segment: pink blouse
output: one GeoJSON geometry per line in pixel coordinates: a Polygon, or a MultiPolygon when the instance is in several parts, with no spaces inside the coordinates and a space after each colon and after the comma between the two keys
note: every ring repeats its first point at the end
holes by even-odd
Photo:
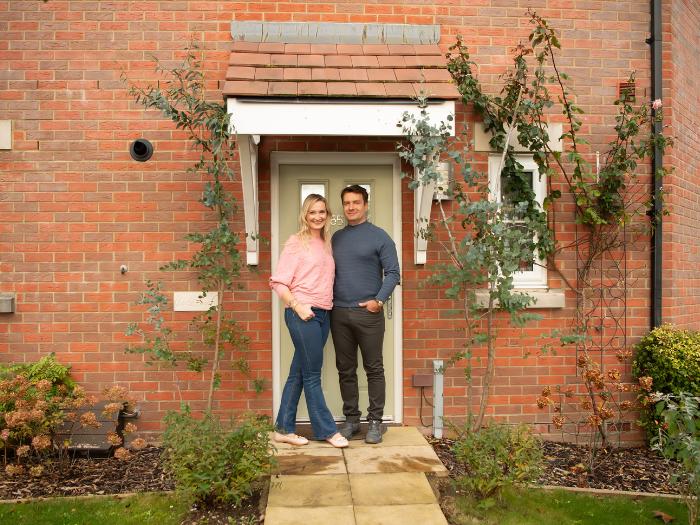
{"type": "Polygon", "coordinates": [[[307,241],[307,247],[302,243],[296,235],[292,235],[287,241],[282,252],[275,271],[271,276],[269,282],[272,289],[280,296],[283,291],[281,286],[286,286],[292,293],[297,301],[319,308],[329,310],[333,307],[333,289],[335,265],[331,252],[327,249],[323,240],[314,238],[307,241]]]}

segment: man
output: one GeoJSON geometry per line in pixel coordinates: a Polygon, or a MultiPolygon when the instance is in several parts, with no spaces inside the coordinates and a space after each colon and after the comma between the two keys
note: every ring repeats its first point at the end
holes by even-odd
{"type": "Polygon", "coordinates": [[[383,306],[400,280],[400,271],[395,244],[385,231],[367,221],[367,214],[369,207],[367,191],[362,186],[354,185],[342,189],[341,198],[347,225],[332,237],[333,254],[336,267],[334,290],[334,306],[331,317],[331,331],[336,353],[336,364],[339,374],[340,388],[346,420],[338,431],[348,439],[360,431],[359,391],[357,373],[359,346],[368,382],[369,405],[367,418],[369,424],[365,442],[373,444],[382,442],[382,419],[385,402],[385,381],[382,350],[385,327],[383,306]]]}

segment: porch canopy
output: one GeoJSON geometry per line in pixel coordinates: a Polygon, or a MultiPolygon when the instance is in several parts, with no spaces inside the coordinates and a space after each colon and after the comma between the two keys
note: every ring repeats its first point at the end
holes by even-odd
{"type": "MultiPolygon", "coordinates": [[[[420,94],[428,98],[427,114],[432,123],[449,122],[448,115],[454,117],[455,102],[460,96],[446,68],[446,60],[438,45],[440,26],[424,26],[311,23],[286,23],[234,22],[232,26],[233,44],[223,90],[240,150],[247,238],[247,263],[257,264],[258,241],[257,180],[257,146],[261,135],[372,136],[397,137],[402,135],[401,120],[405,112],[416,114],[420,111],[415,100],[420,94]]],[[[433,194],[431,190],[422,197],[423,203],[416,208],[427,211],[433,194]]]]}

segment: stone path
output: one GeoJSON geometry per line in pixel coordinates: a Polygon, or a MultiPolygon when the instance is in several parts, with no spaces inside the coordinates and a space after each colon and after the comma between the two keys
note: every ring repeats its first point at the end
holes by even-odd
{"type": "Polygon", "coordinates": [[[380,445],[369,445],[360,440],[352,440],[348,448],[341,450],[327,444],[313,441],[303,447],[293,447],[289,445],[277,445],[278,475],[272,477],[264,525],[448,525],[425,474],[426,472],[447,477],[447,471],[423,436],[414,427],[389,427],[380,445]]]}

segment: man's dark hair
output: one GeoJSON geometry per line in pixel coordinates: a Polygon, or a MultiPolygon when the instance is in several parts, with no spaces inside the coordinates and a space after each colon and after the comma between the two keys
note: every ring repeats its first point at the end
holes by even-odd
{"type": "Polygon", "coordinates": [[[363,198],[363,201],[365,204],[368,203],[368,193],[366,189],[359,185],[356,184],[345,187],[341,192],[341,201],[342,203],[345,193],[352,193],[361,194],[363,198]]]}

